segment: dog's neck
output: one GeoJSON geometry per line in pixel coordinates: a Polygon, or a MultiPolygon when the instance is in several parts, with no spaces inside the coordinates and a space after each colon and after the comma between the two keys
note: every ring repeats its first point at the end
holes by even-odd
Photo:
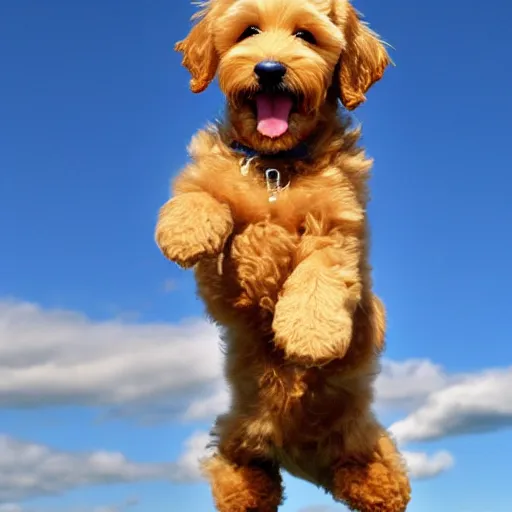
{"type": "Polygon", "coordinates": [[[252,158],[257,157],[271,160],[272,159],[301,160],[307,159],[310,154],[309,148],[306,142],[302,142],[293,148],[273,153],[264,153],[243,144],[235,140],[231,142],[230,147],[237,152],[242,154],[247,158],[252,158]]]}

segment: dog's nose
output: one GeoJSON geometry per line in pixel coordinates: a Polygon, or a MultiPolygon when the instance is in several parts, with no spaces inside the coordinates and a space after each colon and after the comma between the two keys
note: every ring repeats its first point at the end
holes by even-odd
{"type": "Polygon", "coordinates": [[[260,83],[271,84],[278,84],[282,79],[286,73],[286,67],[282,63],[275,61],[262,61],[255,65],[254,70],[259,79],[260,83]]]}

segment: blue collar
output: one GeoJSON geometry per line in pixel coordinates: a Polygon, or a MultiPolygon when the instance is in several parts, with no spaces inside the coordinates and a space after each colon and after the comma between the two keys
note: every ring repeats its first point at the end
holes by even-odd
{"type": "Polygon", "coordinates": [[[309,151],[307,145],[304,143],[300,143],[292,149],[278,152],[276,153],[260,153],[254,149],[244,145],[234,140],[231,144],[231,149],[243,154],[248,158],[259,157],[269,159],[286,159],[305,160],[309,155],[309,151]]]}

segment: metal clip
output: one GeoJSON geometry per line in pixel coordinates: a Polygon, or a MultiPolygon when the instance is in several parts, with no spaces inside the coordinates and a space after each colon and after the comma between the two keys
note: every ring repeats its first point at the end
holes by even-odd
{"type": "Polygon", "coordinates": [[[281,189],[281,179],[280,172],[276,169],[270,168],[265,171],[265,175],[267,187],[269,194],[269,202],[275,202],[277,199],[277,195],[281,189]]]}
{"type": "Polygon", "coordinates": [[[255,157],[254,156],[248,158],[246,157],[242,159],[240,166],[240,171],[242,175],[243,176],[247,176],[249,173],[250,165],[252,161],[253,161],[255,157]]]}

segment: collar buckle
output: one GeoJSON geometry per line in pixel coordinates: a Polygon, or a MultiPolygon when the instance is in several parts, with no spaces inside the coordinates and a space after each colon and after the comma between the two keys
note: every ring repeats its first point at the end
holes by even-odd
{"type": "Polygon", "coordinates": [[[282,190],[281,185],[281,176],[280,171],[274,168],[270,168],[265,170],[265,177],[267,188],[269,195],[269,202],[276,202],[278,193],[282,190]]]}

